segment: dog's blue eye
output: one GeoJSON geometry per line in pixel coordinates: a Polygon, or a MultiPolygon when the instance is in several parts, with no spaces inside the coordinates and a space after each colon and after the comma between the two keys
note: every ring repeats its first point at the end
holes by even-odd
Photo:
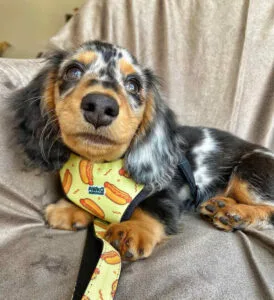
{"type": "Polygon", "coordinates": [[[135,80],[131,80],[133,79],[129,80],[128,80],[125,85],[125,87],[127,91],[128,92],[132,94],[138,94],[140,90],[140,86],[139,82],[138,82],[135,80]]]}
{"type": "Polygon", "coordinates": [[[82,77],[83,71],[80,67],[76,66],[71,66],[73,67],[70,67],[66,70],[64,75],[64,79],[68,81],[73,81],[78,80],[82,77]]]}

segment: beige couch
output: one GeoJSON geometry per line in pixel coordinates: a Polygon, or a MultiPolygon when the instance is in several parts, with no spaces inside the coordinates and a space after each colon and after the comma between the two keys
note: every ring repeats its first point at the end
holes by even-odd
{"type": "MultiPolygon", "coordinates": [[[[163,78],[165,98],[175,110],[181,122],[185,124],[213,126],[231,131],[249,140],[274,148],[273,131],[274,93],[273,82],[274,44],[273,1],[252,1],[236,0],[232,1],[132,0],[89,0],[80,11],[50,42],[51,47],[69,48],[89,39],[101,39],[117,43],[130,49],[146,65],[151,67],[163,78]]],[[[0,146],[2,154],[0,158],[0,299],[19,300],[35,299],[56,300],[70,299],[79,269],[86,231],[70,232],[49,229],[44,225],[43,208],[58,198],[58,180],[54,174],[44,174],[37,170],[29,171],[22,164],[21,155],[14,143],[12,127],[12,113],[9,108],[8,97],[12,91],[25,85],[43,65],[43,60],[16,60],[0,59],[0,89],[1,93],[0,110],[0,146]]],[[[182,232],[157,248],[154,254],[147,260],[124,264],[116,298],[124,300],[168,299],[274,299],[274,230],[225,233],[217,230],[194,214],[183,214],[182,219],[182,232]]]]}

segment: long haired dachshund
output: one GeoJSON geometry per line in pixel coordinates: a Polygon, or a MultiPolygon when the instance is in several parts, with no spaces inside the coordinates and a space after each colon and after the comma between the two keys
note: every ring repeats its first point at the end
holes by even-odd
{"type": "MultiPolygon", "coordinates": [[[[167,236],[178,232],[178,222],[182,211],[194,209],[194,201],[184,174],[178,168],[183,155],[188,159],[201,197],[205,201],[199,206],[200,213],[208,218],[217,228],[227,231],[250,228],[263,229],[274,228],[274,155],[267,149],[240,139],[229,133],[212,128],[181,126],[177,123],[174,114],[160,96],[158,80],[149,69],[143,68],[127,50],[114,45],[93,40],[84,44],[74,51],[57,51],[47,59],[47,63],[41,72],[24,88],[17,92],[13,100],[18,139],[31,163],[35,166],[48,171],[58,171],[73,152],[94,162],[101,162],[124,158],[124,168],[137,183],[143,183],[150,192],[149,196],[137,207],[128,221],[110,225],[106,234],[106,239],[119,250],[123,258],[132,260],[147,257],[151,254],[155,246],[167,236]]],[[[49,205],[45,211],[45,217],[51,227],[61,229],[74,230],[85,227],[92,221],[91,215],[65,199],[61,199],[55,204],[49,205]]]]}

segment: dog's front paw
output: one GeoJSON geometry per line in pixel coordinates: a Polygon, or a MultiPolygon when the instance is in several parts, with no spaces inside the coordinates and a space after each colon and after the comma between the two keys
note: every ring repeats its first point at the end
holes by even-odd
{"type": "Polygon", "coordinates": [[[151,255],[152,252],[156,245],[161,241],[162,237],[148,228],[144,227],[139,221],[131,220],[116,224],[111,224],[105,234],[105,239],[117,250],[118,250],[123,260],[134,261],[140,259],[146,258],[151,255]]]}
{"type": "Polygon", "coordinates": [[[56,204],[51,204],[46,207],[45,212],[45,218],[48,223],[50,227],[58,229],[67,230],[71,230],[75,231],[81,229],[86,228],[88,225],[93,220],[93,216],[89,213],[78,207],[72,203],[64,199],[60,199],[56,204]]]}

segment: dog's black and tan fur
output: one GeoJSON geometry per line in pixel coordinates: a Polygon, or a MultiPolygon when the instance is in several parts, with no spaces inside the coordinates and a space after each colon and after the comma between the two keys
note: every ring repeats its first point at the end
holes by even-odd
{"type": "MultiPolygon", "coordinates": [[[[58,171],[69,156],[72,151],[95,162],[110,161],[124,156],[125,167],[136,182],[145,184],[147,189],[151,190],[150,196],[135,210],[130,220],[109,226],[106,237],[120,252],[124,259],[134,260],[149,256],[157,243],[161,242],[167,235],[176,233],[181,211],[194,208],[188,186],[178,168],[182,153],[188,158],[193,169],[196,182],[206,202],[201,205],[200,210],[201,214],[208,217],[216,227],[228,231],[252,227],[260,229],[274,228],[274,155],[268,150],[260,146],[246,142],[226,132],[210,128],[178,126],[173,113],[162,100],[158,90],[157,79],[150,70],[142,68],[133,56],[124,49],[110,44],[99,42],[87,42],[74,52],[59,51],[50,56],[44,69],[35,77],[31,83],[16,94],[13,102],[16,113],[18,138],[31,162],[42,169],[53,171],[58,171]]],[[[58,203],[47,206],[45,216],[51,227],[71,230],[86,226],[92,219],[90,215],[62,198],[58,203]]]]}

